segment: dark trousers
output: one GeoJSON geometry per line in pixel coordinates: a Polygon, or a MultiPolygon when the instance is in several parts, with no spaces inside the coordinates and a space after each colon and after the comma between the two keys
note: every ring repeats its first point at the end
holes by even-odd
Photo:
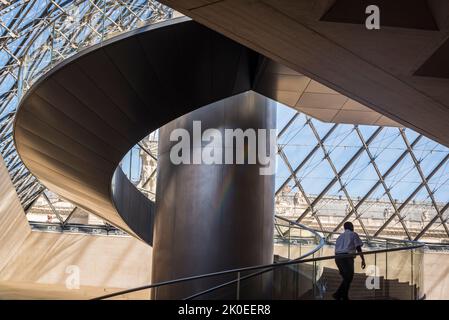
{"type": "Polygon", "coordinates": [[[336,257],[335,260],[337,266],[340,274],[342,278],[342,281],[339,287],[335,293],[335,298],[343,300],[347,300],[349,299],[348,295],[351,283],[353,279],[354,275],[354,257],[344,257],[340,258],[336,257]]]}

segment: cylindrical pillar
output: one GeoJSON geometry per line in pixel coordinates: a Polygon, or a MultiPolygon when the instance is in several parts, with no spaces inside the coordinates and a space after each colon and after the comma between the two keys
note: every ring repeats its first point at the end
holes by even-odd
{"type": "MultiPolygon", "coordinates": [[[[265,166],[257,159],[255,164],[248,164],[254,146],[246,138],[244,145],[244,164],[237,164],[236,153],[241,151],[236,140],[227,139],[226,129],[242,129],[243,133],[253,130],[256,134],[256,145],[262,142],[258,133],[266,134],[266,149],[271,161],[275,162],[275,154],[269,154],[269,129],[276,129],[276,103],[256,93],[250,91],[217,102],[181,117],[162,127],[159,132],[159,144],[158,169],[153,247],[152,283],[241,267],[273,263],[273,253],[274,174],[261,174],[261,168],[265,166]],[[170,135],[174,132],[174,136],[180,138],[175,129],[184,129],[189,134],[190,142],[188,156],[192,164],[175,164],[173,160],[173,147],[177,151],[175,155],[180,155],[180,139],[170,142],[170,135]],[[222,139],[207,139],[207,129],[218,129],[222,139]],[[218,156],[221,152],[222,164],[210,163],[210,158],[204,158],[204,154],[218,156]],[[200,124],[202,137],[207,141],[198,142],[198,124],[200,124]],[[233,160],[231,165],[226,159],[231,151],[233,160]],[[211,152],[212,145],[216,148],[211,152]]],[[[180,285],[167,286],[153,291],[153,298],[162,299],[183,298],[237,276],[233,275],[226,277],[205,279],[200,281],[193,281],[180,285]]],[[[257,298],[266,288],[266,277],[259,277],[260,281],[253,281],[250,288],[257,298]]],[[[233,293],[236,286],[230,286],[229,290],[233,293]]],[[[215,297],[208,294],[205,298],[215,297]]]]}

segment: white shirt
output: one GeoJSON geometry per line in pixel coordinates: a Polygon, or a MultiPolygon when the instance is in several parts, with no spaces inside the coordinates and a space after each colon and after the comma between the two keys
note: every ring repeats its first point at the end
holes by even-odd
{"type": "Polygon", "coordinates": [[[335,248],[335,254],[356,253],[356,247],[361,246],[363,246],[363,243],[357,233],[354,232],[347,229],[337,238],[335,248]]]}

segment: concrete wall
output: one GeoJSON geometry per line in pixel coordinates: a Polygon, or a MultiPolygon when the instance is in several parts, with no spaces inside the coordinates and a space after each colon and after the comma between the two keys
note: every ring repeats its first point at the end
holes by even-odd
{"type": "Polygon", "coordinates": [[[440,253],[442,252],[435,253],[427,252],[424,256],[424,292],[426,295],[426,299],[432,300],[436,299],[436,300],[440,299],[449,300],[449,253],[440,253]]]}
{"type": "MultiPolygon", "coordinates": [[[[109,293],[151,283],[151,247],[131,237],[97,236],[89,235],[31,232],[21,247],[0,272],[0,298],[45,298],[86,299],[109,293]],[[78,280],[73,278],[79,270],[79,288],[74,288],[78,280]]],[[[145,298],[145,293],[137,293],[127,297],[140,298],[145,298]]]]}
{"type": "Polygon", "coordinates": [[[23,210],[11,181],[2,157],[0,157],[0,271],[8,261],[20,247],[30,233],[32,233],[23,210]]]}
{"type": "MultiPolygon", "coordinates": [[[[102,236],[37,232],[32,232],[11,181],[3,161],[0,156],[0,299],[82,299],[91,298],[108,293],[151,283],[151,247],[131,237],[102,236]],[[79,289],[74,288],[77,282],[75,269],[79,271],[79,289]]],[[[126,296],[126,298],[149,298],[147,291],[126,296]]]]}

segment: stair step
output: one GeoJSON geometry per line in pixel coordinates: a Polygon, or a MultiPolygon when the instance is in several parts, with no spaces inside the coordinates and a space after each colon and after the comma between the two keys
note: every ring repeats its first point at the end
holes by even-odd
{"type": "MultiPolygon", "coordinates": [[[[411,299],[415,286],[410,285],[408,282],[401,282],[397,279],[385,279],[385,277],[380,277],[379,281],[381,288],[374,291],[367,289],[365,284],[367,277],[364,273],[355,273],[351,286],[350,295],[350,299],[355,300],[388,300],[411,299]]],[[[342,279],[338,270],[330,268],[324,267],[321,279],[321,283],[325,286],[326,290],[323,299],[328,300],[333,300],[332,295],[337,289],[341,283],[342,279]]],[[[314,299],[313,294],[309,293],[304,295],[304,299],[314,299]]]]}

